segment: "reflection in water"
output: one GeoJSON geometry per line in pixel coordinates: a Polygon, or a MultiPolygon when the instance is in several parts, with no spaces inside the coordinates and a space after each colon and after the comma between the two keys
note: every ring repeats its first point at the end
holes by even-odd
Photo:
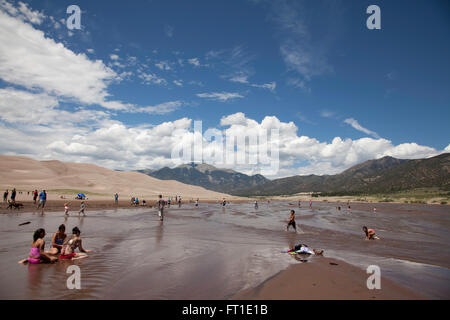
{"type": "Polygon", "coordinates": [[[42,273],[42,267],[47,267],[39,264],[28,264],[27,269],[28,267],[28,282],[29,296],[32,297],[39,297],[40,289],[41,291],[42,273]]]}
{"type": "Polygon", "coordinates": [[[84,218],[84,216],[79,216],[78,218],[79,224],[78,226],[81,231],[83,230],[84,218]]]}
{"type": "Polygon", "coordinates": [[[162,239],[163,239],[163,230],[164,232],[163,227],[164,229],[163,221],[158,221],[158,225],[156,229],[156,237],[155,235],[156,244],[158,245],[160,244],[162,239]]]}
{"type": "MultiPolygon", "coordinates": [[[[373,206],[352,204],[352,214],[336,210],[337,204],[315,203],[313,208],[295,208],[297,224],[305,233],[285,232],[286,220],[292,207],[287,202],[273,201],[255,211],[253,202],[227,204],[226,208],[218,204],[203,204],[199,209],[192,204],[171,208],[167,213],[168,218],[163,224],[154,213],[145,208],[90,212],[89,217],[65,217],[63,213],[44,216],[23,213],[19,218],[13,215],[0,216],[0,265],[0,298],[63,299],[104,298],[177,299],[221,299],[229,296],[246,286],[255,286],[291,264],[313,259],[314,257],[291,256],[281,252],[301,242],[312,248],[325,249],[325,256],[340,258],[361,267],[366,263],[379,264],[385,274],[404,283],[409,283],[435,296],[444,296],[449,291],[441,285],[449,283],[450,254],[446,248],[450,240],[450,218],[448,206],[377,205],[377,213],[373,214],[373,206]],[[29,252],[29,239],[35,229],[57,230],[63,220],[68,233],[77,225],[82,230],[83,246],[94,251],[87,258],[77,261],[59,261],[55,264],[20,266],[16,262],[29,252]],[[83,291],[66,289],[67,267],[73,264],[80,264],[83,291]],[[373,228],[382,239],[378,241],[363,241],[362,224],[373,228]],[[391,261],[420,261],[424,267],[391,261]],[[16,229],[18,224],[25,217],[32,223],[16,229]],[[413,279],[421,278],[420,282],[413,279]]],[[[52,232],[45,239],[49,244],[52,232]]]]}

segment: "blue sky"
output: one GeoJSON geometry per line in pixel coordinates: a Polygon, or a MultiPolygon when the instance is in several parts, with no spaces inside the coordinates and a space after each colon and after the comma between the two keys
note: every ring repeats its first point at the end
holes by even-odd
{"type": "MultiPolygon", "coordinates": [[[[2,154],[22,154],[40,159],[55,158],[65,161],[93,162],[111,168],[126,169],[155,168],[172,164],[164,145],[151,145],[154,139],[171,147],[170,132],[176,127],[189,131],[193,120],[203,120],[203,129],[215,127],[225,130],[223,119],[228,119],[229,126],[245,131],[254,121],[261,126],[266,117],[276,117],[278,125],[285,126],[281,139],[281,169],[279,175],[336,173],[361,161],[388,155],[404,158],[421,158],[449,151],[450,85],[450,9],[446,1],[136,1],[130,2],[106,1],[2,1],[3,24],[2,39],[9,44],[1,49],[8,58],[0,59],[0,107],[4,111],[0,119],[3,139],[15,136],[18,146],[1,146],[2,154]],[[68,30],[65,25],[66,9],[71,3],[81,7],[81,30],[68,30]],[[381,30],[368,30],[366,8],[373,3],[381,8],[381,30]],[[20,41],[11,39],[22,24],[31,26],[19,34],[20,41]],[[20,120],[11,112],[21,108],[27,121],[20,120]],[[117,146],[101,137],[108,131],[107,137],[116,136],[117,146]],[[140,146],[137,137],[144,137],[147,146],[140,146]],[[61,126],[66,120],[71,122],[70,128],[61,126]],[[31,136],[39,140],[27,146],[31,136]],[[42,31],[45,38],[38,37],[36,31],[42,31]],[[181,124],[172,125],[181,119],[187,120],[181,124]]],[[[233,166],[238,170],[252,173],[248,167],[233,166]]]]}

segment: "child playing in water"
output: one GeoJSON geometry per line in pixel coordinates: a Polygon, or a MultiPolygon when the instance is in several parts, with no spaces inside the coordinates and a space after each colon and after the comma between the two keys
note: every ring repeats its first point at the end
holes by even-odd
{"type": "Polygon", "coordinates": [[[82,246],[82,241],[80,235],[81,232],[78,227],[74,227],[72,231],[72,237],[67,241],[63,245],[59,259],[69,259],[67,260],[76,259],[86,258],[89,255],[85,254],[91,252],[91,250],[84,249],[82,246]],[[75,248],[79,248],[80,253],[75,253],[75,248]]]}
{"type": "Polygon", "coordinates": [[[290,216],[289,220],[287,220],[288,223],[286,227],[286,231],[288,231],[289,227],[292,226],[293,226],[293,227],[295,231],[296,232],[297,232],[295,218],[295,211],[293,210],[290,211],[290,216]]]}
{"type": "Polygon", "coordinates": [[[365,226],[362,227],[364,228],[362,228],[366,236],[365,240],[376,240],[380,239],[376,234],[374,230],[373,229],[369,229],[365,226]]]}
{"type": "Polygon", "coordinates": [[[65,215],[68,216],[69,214],[69,206],[68,208],[69,202],[65,202],[67,203],[64,203],[65,215]]]}
{"type": "Polygon", "coordinates": [[[80,205],[80,211],[78,212],[79,216],[82,212],[83,214],[84,217],[85,215],[85,206],[86,208],[85,203],[83,200],[80,205]]]}
{"type": "Polygon", "coordinates": [[[50,252],[44,252],[45,245],[45,241],[43,239],[46,234],[44,229],[40,228],[35,231],[33,236],[33,240],[28,258],[22,260],[18,263],[31,263],[35,264],[42,263],[51,263],[57,261],[57,258],[50,256],[50,252]]]}

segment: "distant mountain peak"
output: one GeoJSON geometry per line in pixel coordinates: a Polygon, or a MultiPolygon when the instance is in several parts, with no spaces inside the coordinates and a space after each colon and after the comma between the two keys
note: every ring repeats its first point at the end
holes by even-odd
{"type": "Polygon", "coordinates": [[[191,184],[201,186],[207,189],[222,192],[251,187],[270,181],[261,175],[254,175],[250,176],[230,169],[222,169],[206,163],[191,162],[189,163],[183,164],[171,169],[172,168],[165,167],[158,170],[138,170],[141,172],[156,178],[164,180],[176,180],[180,182],[188,182],[191,184]]]}
{"type": "Polygon", "coordinates": [[[230,169],[226,169],[218,168],[212,165],[206,163],[190,162],[192,163],[183,164],[176,167],[177,168],[186,168],[191,169],[189,168],[195,169],[203,173],[207,172],[208,171],[224,171],[232,173],[235,173],[236,171],[230,169]]]}

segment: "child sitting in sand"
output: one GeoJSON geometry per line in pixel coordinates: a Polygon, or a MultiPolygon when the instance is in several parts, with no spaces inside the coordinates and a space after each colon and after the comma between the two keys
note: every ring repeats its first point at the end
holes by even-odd
{"type": "Polygon", "coordinates": [[[17,262],[21,264],[30,263],[36,264],[41,263],[51,263],[57,261],[57,257],[52,257],[50,252],[44,252],[45,245],[45,241],[43,239],[46,234],[44,229],[40,228],[35,231],[33,236],[33,240],[28,258],[17,262]]]}
{"type": "Polygon", "coordinates": [[[89,255],[85,254],[91,252],[91,250],[84,249],[82,246],[82,241],[80,235],[81,232],[78,227],[74,227],[72,231],[72,237],[65,242],[62,248],[61,253],[59,257],[59,259],[66,259],[68,260],[85,258],[89,255]],[[75,253],[75,249],[79,248],[80,253],[75,253]]]}
{"type": "Polygon", "coordinates": [[[366,235],[365,240],[379,240],[380,238],[378,237],[373,229],[369,229],[365,226],[362,227],[364,228],[362,228],[365,234],[366,235]]]}

